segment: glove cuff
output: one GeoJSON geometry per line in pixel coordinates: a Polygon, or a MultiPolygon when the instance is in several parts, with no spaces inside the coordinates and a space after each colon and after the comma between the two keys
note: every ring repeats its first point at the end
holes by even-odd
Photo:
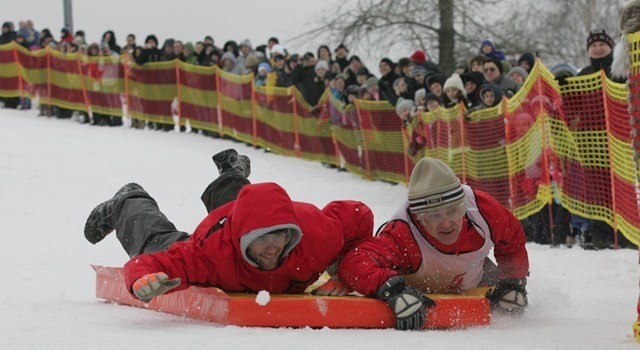
{"type": "Polygon", "coordinates": [[[379,288],[376,293],[376,297],[381,300],[387,301],[394,296],[400,294],[406,287],[403,276],[395,276],[390,278],[382,284],[379,288]]]}
{"type": "Polygon", "coordinates": [[[497,285],[502,285],[517,286],[526,287],[527,282],[527,278],[523,278],[510,278],[502,279],[497,282],[497,285]]]}

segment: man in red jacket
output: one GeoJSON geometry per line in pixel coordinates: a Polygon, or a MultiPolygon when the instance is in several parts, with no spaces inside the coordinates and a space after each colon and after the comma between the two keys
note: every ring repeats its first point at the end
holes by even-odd
{"type": "MultiPolygon", "coordinates": [[[[202,198],[209,213],[191,236],[178,230],[160,211],[157,204],[141,186],[136,184],[125,185],[113,198],[97,206],[90,215],[85,226],[85,237],[95,244],[115,229],[117,237],[132,259],[124,267],[126,284],[136,297],[145,301],[167,292],[184,289],[191,285],[215,286],[227,292],[257,292],[263,290],[273,293],[301,293],[327,270],[331,273],[345,253],[370,236],[373,229],[373,213],[364,203],[345,200],[332,202],[320,209],[311,204],[292,201],[284,189],[275,183],[249,184],[246,178],[250,172],[248,158],[239,155],[232,149],[213,156],[221,174],[206,190],[202,198]]],[[[336,276],[315,291],[321,295],[343,295],[347,293],[336,276]]]]}
{"type": "Polygon", "coordinates": [[[487,193],[462,185],[451,169],[444,163],[434,158],[424,158],[419,161],[412,172],[408,188],[408,202],[401,207],[375,237],[370,238],[344,257],[339,272],[341,278],[347,286],[365,295],[374,296],[387,302],[396,315],[396,329],[421,329],[426,317],[426,308],[436,304],[422,293],[460,293],[479,286],[496,286],[489,297],[494,308],[517,314],[522,313],[527,305],[526,280],[529,268],[525,234],[518,219],[487,193]],[[487,258],[492,247],[497,266],[487,258]]]}

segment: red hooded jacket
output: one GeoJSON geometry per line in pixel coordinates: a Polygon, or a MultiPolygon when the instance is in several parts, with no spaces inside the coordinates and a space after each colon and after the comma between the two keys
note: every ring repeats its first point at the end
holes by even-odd
{"type": "Polygon", "coordinates": [[[237,199],[214,210],[201,222],[189,240],[175,243],[166,251],[133,257],[124,267],[126,283],[130,290],[134,281],[146,274],[164,271],[170,278],[180,277],[183,283],[172,291],[184,289],[190,285],[215,286],[227,292],[254,292],[265,290],[271,293],[301,293],[321,275],[328,266],[338,261],[341,256],[372,235],[373,229],[373,215],[369,207],[359,201],[332,201],[321,210],[310,203],[292,202],[285,190],[275,183],[250,184],[242,188],[237,199]],[[270,227],[297,226],[302,234],[293,236],[280,265],[272,270],[262,270],[247,258],[241,248],[241,237],[249,233],[268,232],[270,227]]]}
{"type": "MultiPolygon", "coordinates": [[[[434,254],[422,251],[412,232],[412,228],[407,221],[397,219],[388,222],[377,236],[370,238],[344,257],[341,263],[339,273],[343,282],[353,289],[363,294],[372,296],[385,281],[394,276],[414,274],[423,266],[423,254],[434,254]]],[[[496,200],[485,192],[473,190],[478,212],[487,223],[491,241],[495,244],[493,250],[498,270],[497,279],[516,278],[524,278],[528,276],[529,268],[528,254],[525,246],[526,238],[521,225],[517,218],[496,200]]],[[[445,245],[430,236],[411,215],[414,226],[420,230],[420,235],[425,238],[427,244],[444,255],[460,257],[481,250],[486,241],[490,237],[483,238],[476,227],[470,223],[468,217],[464,218],[462,230],[457,241],[451,245],[445,245]]]]}

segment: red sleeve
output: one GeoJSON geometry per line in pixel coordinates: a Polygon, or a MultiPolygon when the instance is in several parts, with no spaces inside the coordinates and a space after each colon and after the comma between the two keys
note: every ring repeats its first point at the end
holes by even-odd
{"type": "Polygon", "coordinates": [[[511,278],[523,278],[528,276],[529,270],[529,265],[528,254],[525,246],[526,242],[526,237],[520,221],[508,210],[495,199],[486,193],[479,191],[475,191],[478,206],[482,214],[485,218],[491,229],[491,233],[494,244],[494,254],[498,267],[498,279],[511,278]]]}
{"type": "Polygon", "coordinates": [[[342,201],[333,201],[328,204],[321,210],[324,214],[337,220],[340,224],[342,228],[344,239],[344,246],[339,256],[343,256],[373,235],[373,214],[371,210],[366,204],[356,201],[344,200],[342,201]]]}
{"type": "Polygon", "coordinates": [[[387,223],[378,236],[369,238],[355,249],[346,254],[338,270],[340,277],[349,287],[366,296],[373,296],[381,285],[388,279],[394,276],[412,273],[417,270],[421,262],[421,252],[411,232],[409,225],[403,221],[398,220],[387,223]]]}
{"type": "Polygon", "coordinates": [[[132,258],[124,265],[125,282],[129,290],[134,282],[139,278],[147,274],[159,272],[163,272],[167,274],[170,279],[177,278],[181,278],[181,285],[170,292],[185,289],[194,284],[199,284],[218,285],[218,275],[215,267],[211,259],[207,259],[206,256],[200,253],[199,245],[194,239],[189,240],[172,244],[168,250],[149,254],[142,254],[132,258]]]}

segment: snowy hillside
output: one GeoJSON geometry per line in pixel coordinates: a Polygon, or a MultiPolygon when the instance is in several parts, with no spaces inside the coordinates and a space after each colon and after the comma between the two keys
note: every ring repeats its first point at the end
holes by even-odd
{"type": "Polygon", "coordinates": [[[252,182],[274,181],[283,185],[295,200],[312,202],[321,206],[334,199],[358,199],[370,205],[376,216],[376,225],[383,223],[395,210],[407,193],[404,186],[364,180],[352,174],[323,168],[320,164],[266,153],[233,141],[215,140],[192,134],[89,126],[66,120],[36,116],[36,111],[0,111],[0,221],[2,225],[0,251],[0,273],[4,286],[0,290],[0,349],[366,349],[605,349],[638,348],[631,336],[631,325],[636,316],[635,307],[638,295],[638,252],[634,250],[585,251],[528,244],[532,270],[529,282],[530,307],[525,316],[517,320],[494,318],[492,326],[454,331],[405,332],[390,330],[280,329],[227,327],[146,310],[106,303],[94,297],[95,275],[89,264],[120,266],[128,259],[115,237],[109,237],[94,247],[85,240],[82,231],[87,215],[95,205],[111,196],[124,183],[134,181],[144,186],[178,228],[190,232],[206,213],[198,197],[217,171],[209,156],[220,150],[234,146],[252,159],[252,182]]]}

